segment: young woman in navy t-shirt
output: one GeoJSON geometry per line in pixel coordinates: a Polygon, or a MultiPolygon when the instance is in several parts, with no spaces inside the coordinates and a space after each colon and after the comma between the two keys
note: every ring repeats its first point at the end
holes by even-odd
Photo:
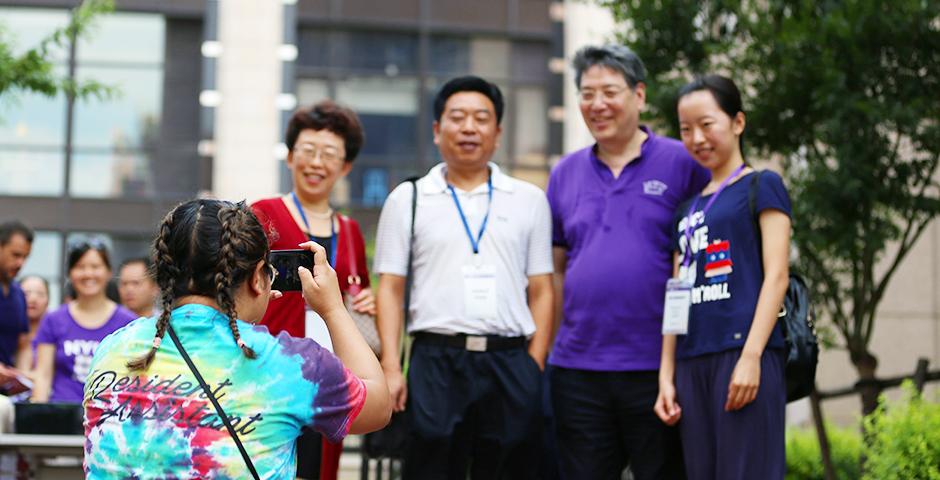
{"type": "Polygon", "coordinates": [[[786,400],[783,335],[776,322],[789,279],[790,201],[780,176],[770,170],[759,175],[744,162],[741,139],[746,124],[739,91],[730,79],[713,74],[695,79],[680,90],[678,106],[681,140],[695,160],[711,171],[712,180],[701,193],[678,208],[674,236],[676,244],[675,278],[669,287],[680,294],[672,299],[673,312],[688,308],[687,327],[682,320],[663,319],[669,330],[681,333],[664,335],[660,376],[660,390],[654,410],[665,423],[679,425],[689,479],[783,479],[785,472],[784,419],[786,400]],[[753,212],[757,212],[760,232],[755,231],[753,212]],[[752,187],[756,193],[752,207],[748,194],[752,187]]]}

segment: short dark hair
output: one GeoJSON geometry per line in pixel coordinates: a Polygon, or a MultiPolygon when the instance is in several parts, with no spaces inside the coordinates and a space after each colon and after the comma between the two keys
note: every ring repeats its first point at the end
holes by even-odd
{"type": "Polygon", "coordinates": [[[580,89],[580,81],[584,72],[594,66],[599,65],[606,67],[621,73],[630,88],[634,89],[638,83],[645,82],[646,72],[642,60],[628,46],[617,44],[610,44],[601,46],[585,46],[577,51],[572,61],[575,72],[575,86],[580,89]]]}
{"type": "Polygon", "coordinates": [[[134,264],[142,264],[145,268],[148,273],[151,271],[152,265],[152,260],[148,257],[133,257],[126,259],[120,264],[118,269],[119,271],[126,266],[134,264]]]}
{"type": "Polygon", "coordinates": [[[493,104],[496,111],[497,124],[501,123],[504,107],[504,103],[502,94],[498,86],[481,78],[476,76],[469,75],[451,79],[441,87],[436,96],[433,103],[434,120],[439,122],[443,114],[447,100],[454,94],[462,92],[477,92],[482,94],[488,98],[493,104]]]}
{"type": "MultiPolygon", "coordinates": [[[[695,77],[692,81],[681,87],[678,93],[677,102],[685,96],[697,91],[707,91],[711,93],[719,107],[725,113],[732,119],[739,113],[744,113],[742,98],[739,90],[734,81],[727,77],[715,74],[708,74],[695,77]]],[[[744,154],[743,133],[739,138],[739,145],[742,155],[744,154]]]]}
{"type": "Polygon", "coordinates": [[[293,150],[297,139],[302,131],[309,129],[317,131],[326,130],[344,138],[345,162],[353,162],[357,156],[365,140],[362,125],[358,116],[352,109],[338,104],[330,100],[323,100],[309,107],[301,108],[294,112],[288,123],[285,136],[285,143],[289,150],[293,150]]]}
{"type": "Polygon", "coordinates": [[[100,254],[104,263],[109,270],[111,269],[111,263],[107,247],[100,239],[94,239],[80,241],[69,244],[67,260],[67,271],[71,271],[84,255],[90,250],[94,250],[100,254]]]}
{"type": "Polygon", "coordinates": [[[32,244],[34,238],[34,234],[32,230],[20,221],[14,220],[0,224],[0,246],[6,246],[15,235],[22,235],[27,242],[28,243],[32,244]]]}

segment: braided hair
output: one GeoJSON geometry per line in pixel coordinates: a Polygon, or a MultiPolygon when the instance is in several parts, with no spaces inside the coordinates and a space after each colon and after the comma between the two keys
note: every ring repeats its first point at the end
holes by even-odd
{"type": "Polygon", "coordinates": [[[227,317],[234,340],[247,358],[255,358],[255,353],[241,338],[236,321],[235,293],[242,283],[250,278],[258,261],[265,260],[270,252],[265,233],[260,223],[244,202],[235,203],[200,198],[181,204],[168,213],[161,224],[158,236],[154,241],[152,274],[161,292],[163,310],[156,323],[156,332],[151,349],[146,354],[127,362],[129,370],[146,370],[152,361],[168,328],[173,305],[176,300],[187,295],[198,295],[213,298],[227,317]]]}

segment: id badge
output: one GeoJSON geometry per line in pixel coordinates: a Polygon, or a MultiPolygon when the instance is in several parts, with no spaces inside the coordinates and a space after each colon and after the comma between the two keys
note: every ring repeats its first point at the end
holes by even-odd
{"type": "Polygon", "coordinates": [[[496,318],[497,314],[496,281],[496,271],[493,265],[467,265],[462,268],[464,284],[464,300],[466,313],[469,318],[484,319],[490,320],[496,318]]]}
{"type": "Polygon", "coordinates": [[[662,334],[672,334],[683,335],[688,333],[689,314],[691,303],[691,299],[692,283],[685,280],[677,279],[669,279],[667,283],[664,308],[662,334]]]}

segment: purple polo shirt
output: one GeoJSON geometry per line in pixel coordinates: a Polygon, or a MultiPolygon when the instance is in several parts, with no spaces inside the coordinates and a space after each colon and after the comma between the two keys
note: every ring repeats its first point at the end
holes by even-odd
{"type": "Polygon", "coordinates": [[[16,281],[10,281],[6,295],[0,287],[0,363],[10,366],[14,365],[18,347],[19,338],[21,334],[28,332],[29,326],[26,310],[26,302],[24,293],[16,281]]]}
{"type": "Polygon", "coordinates": [[[648,135],[639,156],[628,164],[617,178],[597,157],[592,146],[572,153],[563,158],[552,171],[548,186],[548,196],[553,218],[553,245],[567,249],[567,264],[565,273],[563,318],[550,359],[552,365],[568,368],[601,371],[655,370],[659,368],[662,338],[661,325],[666,282],[672,275],[672,224],[677,205],[703,189],[711,175],[693,160],[679,141],[654,135],[647,127],[641,127],[648,135]]]}

